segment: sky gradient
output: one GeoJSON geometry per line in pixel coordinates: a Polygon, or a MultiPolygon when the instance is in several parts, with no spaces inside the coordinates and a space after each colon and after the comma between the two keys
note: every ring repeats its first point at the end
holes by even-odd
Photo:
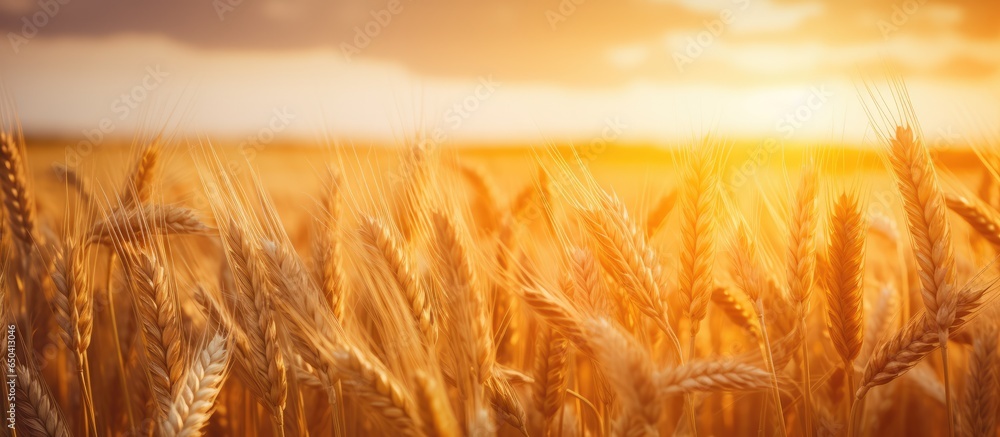
{"type": "Polygon", "coordinates": [[[128,135],[137,126],[156,128],[171,125],[185,132],[235,136],[258,135],[265,129],[276,135],[314,136],[324,130],[341,137],[398,140],[417,131],[437,131],[444,141],[519,142],[582,140],[609,135],[619,141],[681,141],[704,133],[719,132],[739,138],[777,137],[793,141],[860,141],[866,136],[866,118],[857,96],[863,78],[880,81],[888,68],[905,78],[926,133],[976,129],[969,119],[996,120],[1000,83],[1000,6],[990,1],[899,0],[839,1],[779,0],[413,0],[367,1],[178,0],[169,2],[110,0],[0,0],[0,28],[6,37],[0,48],[0,82],[29,131],[73,136],[128,135]]]}

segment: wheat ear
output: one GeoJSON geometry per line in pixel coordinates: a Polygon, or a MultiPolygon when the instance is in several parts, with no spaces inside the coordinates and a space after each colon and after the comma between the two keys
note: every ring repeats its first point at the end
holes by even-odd
{"type": "Polygon", "coordinates": [[[342,217],[341,210],[342,184],[340,174],[332,168],[329,171],[329,182],[322,198],[322,203],[325,214],[321,218],[317,219],[316,230],[318,234],[317,243],[314,247],[314,256],[317,262],[320,279],[319,283],[328,304],[336,320],[342,320],[345,305],[347,298],[347,290],[342,262],[340,224],[342,217]]]}
{"type": "Polygon", "coordinates": [[[653,209],[648,214],[646,222],[646,236],[652,238],[661,227],[674,209],[678,194],[676,190],[671,190],[670,192],[662,196],[653,209]]]}
{"type": "Polygon", "coordinates": [[[67,242],[56,249],[56,256],[51,276],[55,289],[51,300],[60,333],[68,349],[72,351],[74,356],[84,404],[84,409],[88,422],[96,425],[93,406],[93,398],[87,354],[93,331],[93,294],[86,269],[89,264],[85,251],[74,238],[70,237],[67,242]]]}
{"type": "Polygon", "coordinates": [[[127,210],[146,202],[151,196],[153,183],[153,179],[159,158],[160,147],[158,138],[150,143],[142,147],[129,175],[128,175],[121,193],[122,204],[121,208],[127,210]]]}
{"type": "Polygon", "coordinates": [[[524,287],[519,295],[525,303],[547,323],[551,328],[567,338],[576,348],[588,356],[593,357],[594,353],[590,341],[580,320],[582,315],[569,305],[554,297],[553,293],[536,284],[532,286],[524,287]]]}
{"type": "Polygon", "coordinates": [[[804,422],[807,437],[813,434],[813,406],[810,364],[808,350],[806,322],[809,309],[809,301],[814,281],[816,266],[816,247],[814,235],[816,231],[818,214],[817,210],[818,178],[813,165],[805,165],[795,194],[789,224],[789,249],[787,265],[788,290],[797,314],[798,331],[802,337],[801,357],[804,422]]]}
{"type": "Polygon", "coordinates": [[[537,345],[534,367],[534,384],[533,399],[537,409],[541,412],[544,427],[542,435],[548,435],[554,424],[554,418],[559,412],[564,402],[567,379],[567,363],[568,345],[567,340],[558,333],[548,329],[541,329],[540,334],[536,339],[537,345]]]}
{"type": "Polygon", "coordinates": [[[481,384],[491,377],[495,351],[492,342],[491,324],[488,319],[473,269],[469,262],[464,238],[450,218],[443,213],[437,212],[433,214],[436,245],[436,255],[440,266],[439,279],[448,301],[448,307],[453,318],[449,328],[450,341],[455,342],[452,346],[457,347],[468,356],[460,358],[473,366],[476,381],[481,384]]]}
{"type": "Polygon", "coordinates": [[[691,328],[691,346],[689,350],[689,358],[693,358],[695,354],[694,345],[701,321],[705,316],[714,286],[713,269],[715,254],[715,246],[716,210],[719,199],[719,191],[714,157],[712,149],[700,150],[691,149],[689,153],[683,176],[683,186],[681,196],[681,209],[680,230],[681,244],[678,280],[678,285],[683,307],[690,320],[691,328]]]}
{"type": "Polygon", "coordinates": [[[141,325],[142,340],[147,359],[150,384],[160,416],[168,412],[184,381],[187,361],[183,349],[183,341],[181,337],[180,315],[175,304],[176,298],[167,282],[167,274],[158,257],[143,250],[126,249],[123,259],[129,271],[135,308],[141,325]]]}
{"type": "Polygon", "coordinates": [[[360,235],[365,244],[373,251],[374,259],[379,260],[390,273],[398,288],[403,294],[415,319],[415,323],[428,344],[433,344],[437,341],[438,331],[431,309],[431,302],[422,284],[417,276],[407,253],[387,227],[373,217],[366,217],[361,221],[360,235]]]}
{"type": "Polygon", "coordinates": [[[582,212],[585,224],[597,243],[597,255],[602,265],[625,290],[628,298],[641,312],[652,319],[656,324],[673,342],[679,358],[683,358],[676,334],[670,326],[664,306],[659,281],[659,262],[654,251],[648,245],[643,234],[638,230],[621,201],[615,196],[600,191],[599,195],[600,207],[582,212]]]}
{"type": "Polygon", "coordinates": [[[616,392],[624,408],[626,429],[623,435],[656,435],[662,411],[662,398],[654,377],[653,365],[647,351],[633,342],[628,337],[604,319],[592,319],[586,323],[587,334],[592,338],[598,361],[616,392]]]}
{"type": "Polygon", "coordinates": [[[479,234],[486,235],[492,234],[497,229],[499,222],[499,205],[494,187],[486,173],[483,169],[460,161],[458,168],[460,173],[468,184],[475,196],[471,206],[479,234]]]}
{"type": "Polygon", "coordinates": [[[900,193],[903,199],[905,213],[918,265],[921,284],[921,295],[928,314],[934,316],[929,319],[937,329],[945,371],[945,382],[950,435],[954,436],[954,412],[951,403],[947,353],[948,331],[955,317],[957,296],[954,278],[955,261],[945,202],[930,155],[927,149],[909,127],[897,127],[894,138],[890,140],[889,159],[895,174],[900,193]]]}
{"type": "Polygon", "coordinates": [[[849,394],[854,392],[855,373],[853,364],[861,350],[864,338],[863,287],[865,253],[866,218],[855,194],[842,193],[832,205],[829,223],[829,243],[827,259],[826,282],[830,336],[835,348],[843,363],[847,378],[849,394]]]}
{"type": "MultiPolygon", "coordinates": [[[[859,400],[863,399],[870,389],[876,386],[885,384],[901,376],[940,346],[937,336],[939,330],[931,316],[926,313],[912,319],[898,331],[875,349],[867,364],[855,396],[859,400]]],[[[948,329],[951,335],[958,335],[954,332],[970,321],[982,304],[984,294],[995,287],[995,282],[982,286],[971,286],[958,294],[956,317],[948,329]]]]}
{"type": "Polygon", "coordinates": [[[104,244],[111,244],[113,240],[142,241],[152,235],[180,235],[205,234],[212,230],[198,219],[194,211],[187,208],[175,205],[153,204],[146,204],[138,208],[126,210],[117,209],[104,219],[99,221],[92,226],[89,232],[89,242],[98,242],[104,244]]]}
{"type": "Polygon", "coordinates": [[[948,208],[955,212],[964,220],[982,237],[991,243],[996,246],[1000,246],[1000,214],[990,205],[978,198],[971,198],[964,196],[960,196],[948,193],[945,197],[948,208]]]}
{"type": "Polygon", "coordinates": [[[227,256],[239,294],[240,305],[243,312],[241,323],[246,333],[250,348],[247,354],[248,362],[244,364],[250,372],[251,386],[272,414],[278,431],[283,431],[283,415],[287,398],[287,382],[285,362],[278,340],[274,313],[268,302],[268,294],[273,285],[260,257],[261,249],[248,239],[244,232],[231,218],[223,232],[227,256]]]}
{"type": "Polygon", "coordinates": [[[25,262],[35,244],[36,236],[34,199],[28,186],[28,179],[23,158],[24,153],[22,148],[11,134],[0,132],[0,191],[2,191],[4,204],[8,221],[10,225],[9,229],[13,235],[19,253],[25,262]]]}
{"type": "Polygon", "coordinates": [[[987,325],[975,338],[969,364],[968,377],[966,381],[963,411],[966,430],[970,436],[982,437],[995,436],[997,432],[997,414],[1000,379],[998,364],[998,331],[995,326],[987,325]]]}
{"type": "Polygon", "coordinates": [[[717,287],[713,292],[712,297],[712,301],[723,313],[727,318],[752,337],[759,340],[760,334],[755,318],[751,311],[744,307],[729,290],[723,287],[717,287]]]}
{"type": "Polygon", "coordinates": [[[781,434],[787,434],[785,428],[783,407],[780,401],[780,392],[778,384],[777,371],[775,356],[768,333],[764,310],[763,300],[761,296],[768,283],[765,277],[757,246],[751,238],[751,233],[749,227],[743,219],[739,218],[737,222],[738,232],[730,250],[736,282],[752,303],[756,314],[761,335],[763,354],[771,385],[771,402],[775,405],[777,422],[781,434]]]}
{"type": "Polygon", "coordinates": [[[430,436],[451,437],[461,437],[461,430],[453,412],[452,407],[448,404],[446,394],[440,385],[424,371],[418,370],[415,375],[416,381],[416,395],[418,402],[422,405],[421,416],[426,435],[430,436]]]}
{"type": "Polygon", "coordinates": [[[71,437],[67,423],[61,410],[52,398],[48,388],[40,377],[32,368],[20,364],[16,366],[18,402],[17,420],[24,423],[24,429],[28,431],[28,435],[54,437],[71,437]]]}
{"type": "Polygon", "coordinates": [[[208,422],[212,414],[214,403],[226,378],[229,356],[224,337],[216,335],[204,348],[193,362],[191,367],[188,371],[186,380],[179,394],[172,404],[164,419],[161,423],[161,431],[164,436],[177,437],[192,437],[201,435],[201,431],[208,422]]]}
{"type": "Polygon", "coordinates": [[[770,388],[770,375],[766,370],[736,361],[691,361],[675,368],[662,370],[656,373],[656,383],[662,395],[671,395],[695,392],[747,391],[766,390],[770,388]]]}

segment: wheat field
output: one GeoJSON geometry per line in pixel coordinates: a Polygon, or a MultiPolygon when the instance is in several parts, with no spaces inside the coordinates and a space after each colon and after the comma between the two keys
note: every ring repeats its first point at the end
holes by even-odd
{"type": "Polygon", "coordinates": [[[986,144],[951,153],[929,148],[912,113],[892,123],[873,123],[879,140],[868,150],[816,146],[766,152],[709,136],[664,152],[548,147],[519,151],[464,151],[430,145],[415,138],[391,149],[334,145],[305,152],[267,150],[250,158],[238,148],[152,137],[122,148],[103,147],[78,166],[59,165],[62,146],[33,144],[12,127],[0,135],[0,190],[3,196],[1,313],[7,335],[5,363],[7,434],[20,436],[375,435],[454,436],[841,435],[996,436],[999,407],[996,255],[1000,246],[1000,152],[986,144]]]}

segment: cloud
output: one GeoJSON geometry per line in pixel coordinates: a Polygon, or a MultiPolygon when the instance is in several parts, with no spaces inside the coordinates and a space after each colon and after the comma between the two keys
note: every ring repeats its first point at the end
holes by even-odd
{"type": "MultiPolygon", "coordinates": [[[[270,51],[321,48],[334,57],[393,62],[421,77],[467,78],[490,74],[508,81],[579,87],[620,87],[640,79],[683,82],[724,76],[771,81],[804,74],[803,69],[828,68],[833,62],[812,61],[817,56],[835,60],[838,72],[865,61],[870,55],[842,56],[860,46],[893,45],[895,40],[953,37],[974,42],[995,41],[1000,37],[995,3],[969,0],[843,0],[715,0],[708,2],[689,0],[383,0],[379,1],[277,0],[174,0],[169,2],[125,0],[36,0],[25,7],[24,0],[0,0],[0,30],[18,33],[24,25],[23,19],[40,10],[40,2],[67,1],[39,33],[43,37],[81,38],[133,34],[161,37],[198,49],[230,51],[270,51]],[[664,35],[681,40],[703,31],[727,9],[742,10],[746,10],[723,28],[699,65],[730,68],[705,75],[678,75],[671,56],[678,46],[676,41],[663,49],[664,35]],[[745,60],[763,52],[773,71],[760,71],[764,67],[745,60]],[[718,60],[711,52],[726,53],[731,59],[718,60]],[[803,53],[796,45],[809,44],[811,53],[803,53]],[[883,22],[894,28],[887,35],[883,22]],[[776,67],[793,64],[786,72],[776,67]]],[[[994,61],[972,56],[959,60],[941,60],[938,66],[914,70],[922,74],[953,78],[966,74],[973,78],[992,74],[994,61]]],[[[893,59],[912,55],[890,49],[880,55],[893,59]]]]}

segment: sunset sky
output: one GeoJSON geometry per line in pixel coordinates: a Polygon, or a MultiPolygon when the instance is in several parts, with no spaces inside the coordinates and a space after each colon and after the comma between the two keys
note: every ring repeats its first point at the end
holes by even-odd
{"type": "Polygon", "coordinates": [[[158,128],[169,124],[184,132],[239,137],[269,130],[275,134],[312,138],[323,130],[345,138],[397,140],[420,130],[437,130],[445,141],[518,142],[584,140],[605,135],[621,141],[675,141],[714,131],[741,138],[774,137],[804,141],[862,141],[867,119],[857,97],[863,78],[882,82],[889,66],[906,80],[927,136],[976,128],[971,117],[996,121],[1000,89],[1000,8],[995,1],[895,0],[491,0],[293,1],[261,0],[0,0],[0,24],[6,39],[0,46],[0,82],[28,131],[83,137],[103,128],[109,136],[130,135],[134,127],[158,128]]]}

